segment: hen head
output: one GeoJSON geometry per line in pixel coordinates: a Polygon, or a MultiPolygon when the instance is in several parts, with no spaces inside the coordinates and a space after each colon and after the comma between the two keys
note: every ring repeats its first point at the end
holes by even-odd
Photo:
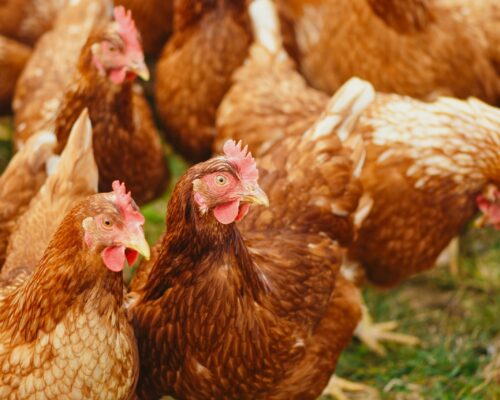
{"type": "Polygon", "coordinates": [[[212,211],[216,220],[223,224],[229,224],[242,219],[248,211],[251,204],[269,205],[268,198],[258,184],[259,173],[254,159],[246,146],[242,150],[241,141],[237,145],[232,139],[224,144],[224,155],[213,159],[206,162],[201,174],[192,182],[194,199],[202,215],[212,211]]]}
{"type": "Polygon", "coordinates": [[[485,226],[492,226],[496,229],[500,230],[500,189],[493,185],[488,185],[484,191],[479,195],[477,197],[476,201],[479,209],[483,215],[476,221],[476,225],[480,227],[485,226]]]}
{"type": "Polygon", "coordinates": [[[150,248],[144,236],[143,227],[145,220],[131,196],[130,192],[126,193],[125,185],[115,181],[113,185],[113,192],[105,195],[107,201],[99,204],[92,216],[86,217],[82,223],[84,231],[84,241],[87,247],[101,254],[102,259],[107,268],[114,272],[122,271],[125,266],[125,261],[132,265],[140,253],[149,260],[150,248]]]}
{"type": "Polygon", "coordinates": [[[91,46],[92,58],[93,63],[97,69],[101,74],[106,76],[114,83],[118,85],[126,81],[133,81],[138,76],[145,80],[149,80],[149,71],[144,60],[144,55],[140,40],[140,35],[132,18],[130,10],[127,12],[124,7],[120,6],[114,8],[114,16],[115,20],[105,32],[103,37],[91,46]]]}

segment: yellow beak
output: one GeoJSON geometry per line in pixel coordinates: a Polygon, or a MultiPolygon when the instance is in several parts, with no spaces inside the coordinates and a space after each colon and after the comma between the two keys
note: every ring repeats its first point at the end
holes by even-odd
{"type": "Polygon", "coordinates": [[[123,244],[125,247],[136,251],[143,256],[146,260],[150,260],[150,249],[149,245],[146,240],[142,231],[141,233],[133,235],[130,240],[123,244]]]}
{"type": "Polygon", "coordinates": [[[262,205],[266,207],[269,207],[269,200],[265,192],[258,186],[256,186],[256,187],[242,197],[242,201],[248,203],[259,205],[262,205]]]}
{"type": "Polygon", "coordinates": [[[130,67],[130,71],[134,73],[138,76],[145,81],[147,81],[150,79],[150,75],[149,70],[147,66],[144,61],[145,60],[142,60],[137,62],[132,66],[130,67]]]}

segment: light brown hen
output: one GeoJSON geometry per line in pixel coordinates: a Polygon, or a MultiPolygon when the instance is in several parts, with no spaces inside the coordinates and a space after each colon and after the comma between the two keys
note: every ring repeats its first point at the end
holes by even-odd
{"type": "Polygon", "coordinates": [[[300,62],[300,68],[312,86],[332,94],[340,85],[354,75],[372,82],[377,91],[395,93],[428,99],[441,95],[463,98],[474,96],[490,103],[498,103],[500,99],[500,6],[496,0],[454,0],[448,1],[420,0],[277,0],[281,10],[293,23],[300,62]]]}
{"type": "Polygon", "coordinates": [[[123,308],[123,284],[121,271],[127,263],[133,262],[139,252],[148,257],[149,251],[142,227],[144,219],[123,186],[116,184],[113,192],[91,196],[79,202],[63,219],[33,273],[21,270],[13,277],[0,281],[0,316],[2,323],[0,330],[0,397],[5,398],[26,399],[39,398],[92,398],[133,399],[138,373],[137,350],[133,332],[123,308]]]}
{"type": "Polygon", "coordinates": [[[17,220],[26,210],[31,200],[36,194],[45,181],[51,165],[54,154],[54,149],[56,145],[56,138],[54,134],[47,132],[40,132],[30,138],[19,152],[14,155],[0,178],[0,270],[5,260],[8,243],[13,229],[17,220]]]}
{"type": "Polygon", "coordinates": [[[87,110],[84,110],[72,129],[67,145],[58,160],[51,166],[51,174],[29,204],[28,209],[17,221],[10,236],[6,259],[0,274],[0,278],[6,278],[15,274],[18,269],[31,272],[35,267],[43,254],[53,234],[64,217],[76,203],[90,195],[97,193],[98,175],[97,167],[94,159],[92,143],[92,130],[87,110]]]}
{"type": "MultiPolygon", "coordinates": [[[[386,287],[393,286],[417,273],[433,267],[439,254],[473,217],[479,207],[487,213],[486,222],[499,226],[500,196],[498,190],[500,183],[500,111],[475,99],[464,101],[448,98],[441,98],[429,103],[398,95],[377,94],[376,101],[367,108],[354,130],[363,136],[367,149],[366,164],[361,176],[365,194],[373,200],[373,207],[359,213],[361,230],[350,251],[350,259],[344,271],[351,279],[360,280],[365,273],[371,283],[386,287]]],[[[321,112],[321,108],[327,101],[327,96],[307,86],[282,47],[279,29],[264,30],[257,38],[244,65],[234,74],[234,83],[218,110],[217,125],[219,136],[216,141],[217,148],[228,138],[247,141],[255,154],[261,157],[286,138],[302,133],[321,112]]],[[[376,351],[383,352],[383,348],[377,345],[377,340],[384,339],[415,343],[411,338],[383,331],[392,325],[361,326],[357,334],[376,351]]]]}

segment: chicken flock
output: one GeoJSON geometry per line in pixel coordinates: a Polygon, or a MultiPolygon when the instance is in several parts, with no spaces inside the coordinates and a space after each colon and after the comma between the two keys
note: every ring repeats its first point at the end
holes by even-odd
{"type": "Polygon", "coordinates": [[[344,390],[366,389],[334,375],[337,359],[355,334],[375,352],[384,354],[383,339],[413,345],[419,339],[393,331],[391,323],[373,324],[360,294],[364,284],[390,288],[435,265],[440,254],[477,214],[476,226],[500,227],[500,67],[500,4],[493,0],[150,0],[15,0],[0,2],[0,111],[14,114],[14,155],[0,178],[0,399],[158,399],[165,395],[178,399],[314,399],[323,394],[345,399],[344,390]],[[168,204],[165,232],[151,249],[144,235],[145,219],[138,206],[160,197],[171,183],[164,142],[193,164],[176,183],[168,204]],[[131,284],[125,284],[122,273],[143,255],[131,284]],[[153,85],[141,86],[137,78],[149,80],[151,68],[153,85]]]}

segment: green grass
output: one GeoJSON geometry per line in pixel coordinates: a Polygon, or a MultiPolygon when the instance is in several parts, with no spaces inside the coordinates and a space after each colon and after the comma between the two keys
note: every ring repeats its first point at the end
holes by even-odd
{"type": "MultiPolygon", "coordinates": [[[[337,372],[341,377],[369,385],[377,389],[382,399],[408,400],[427,399],[448,399],[481,400],[500,399],[500,384],[484,384],[487,366],[500,351],[500,234],[492,231],[471,229],[460,240],[460,275],[454,278],[445,267],[441,267],[420,275],[394,290],[384,292],[373,289],[365,289],[365,298],[375,321],[397,320],[400,324],[398,331],[417,336],[422,340],[422,345],[414,348],[387,344],[388,355],[382,358],[370,352],[365,346],[354,340],[341,357],[337,372]]],[[[166,147],[167,157],[174,179],[165,195],[160,199],[143,207],[142,210],[147,219],[146,232],[149,242],[154,243],[165,227],[164,219],[167,201],[175,182],[187,167],[186,163],[166,147]]],[[[0,169],[4,168],[11,154],[10,136],[11,120],[7,118],[0,118],[0,169]]],[[[353,398],[367,399],[365,397],[352,395],[353,398]]]]}
{"type": "Polygon", "coordinates": [[[398,320],[400,324],[398,331],[420,337],[422,345],[414,348],[388,344],[388,354],[385,358],[373,354],[363,345],[355,340],[342,356],[337,371],[340,376],[352,380],[362,382],[378,389],[382,399],[500,399],[500,384],[485,384],[485,369],[500,349],[500,267],[500,235],[489,230],[481,231],[471,231],[461,238],[460,273],[459,277],[452,277],[447,268],[441,267],[412,279],[395,290],[384,292],[369,289],[365,290],[365,299],[376,321],[398,320]]]}
{"type": "Polygon", "coordinates": [[[11,139],[12,125],[12,119],[8,117],[0,117],[0,171],[3,171],[7,164],[12,154],[12,143],[11,139]]]}

